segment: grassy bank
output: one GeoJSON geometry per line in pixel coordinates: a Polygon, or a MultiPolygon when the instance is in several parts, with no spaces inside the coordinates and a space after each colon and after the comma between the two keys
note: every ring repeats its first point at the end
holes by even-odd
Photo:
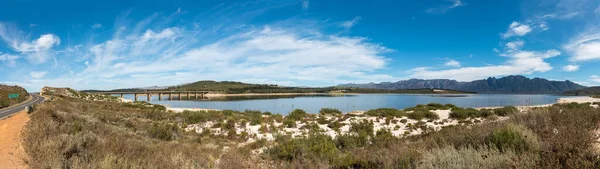
{"type": "Polygon", "coordinates": [[[101,101],[92,101],[58,96],[54,101],[37,106],[24,133],[24,147],[30,158],[29,165],[33,168],[594,168],[598,166],[595,138],[595,132],[600,121],[600,111],[585,104],[570,104],[531,109],[526,113],[517,113],[512,107],[490,110],[461,109],[451,105],[430,104],[417,106],[406,110],[386,109],[370,110],[361,115],[342,114],[336,109],[323,109],[319,115],[312,115],[297,109],[288,116],[275,115],[267,112],[253,111],[240,112],[227,110],[221,111],[170,113],[165,111],[164,107],[145,103],[124,103],[101,101]],[[437,123],[437,115],[430,112],[438,109],[452,109],[451,120],[470,121],[445,127],[436,132],[420,127],[424,124],[437,123]],[[410,125],[416,131],[427,131],[419,135],[395,136],[392,129],[376,127],[381,123],[401,124],[404,128],[410,125]],[[323,127],[344,131],[334,137],[324,132],[323,127]],[[277,134],[293,129],[299,129],[303,127],[300,135],[277,134]],[[273,138],[260,138],[255,135],[272,133],[273,138]],[[249,133],[241,128],[256,128],[259,133],[249,133]],[[351,122],[346,127],[340,127],[346,120],[351,122]],[[475,119],[489,121],[476,123],[475,119]],[[191,126],[203,126],[200,130],[191,126]]]}

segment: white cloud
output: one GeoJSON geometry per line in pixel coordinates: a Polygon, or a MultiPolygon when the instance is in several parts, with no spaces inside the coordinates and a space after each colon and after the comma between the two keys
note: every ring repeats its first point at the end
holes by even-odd
{"type": "Polygon", "coordinates": [[[202,37],[198,36],[198,32],[186,30],[181,27],[173,27],[164,29],[146,29],[140,33],[130,32],[124,32],[120,35],[99,44],[89,45],[88,54],[79,59],[84,62],[85,70],[74,74],[56,79],[39,79],[27,85],[33,86],[47,83],[62,86],[66,86],[104,89],[156,85],[171,85],[205,79],[214,80],[232,80],[250,82],[281,82],[288,85],[315,86],[324,86],[352,82],[360,83],[376,81],[387,81],[397,79],[392,76],[375,72],[386,67],[388,60],[382,54],[392,51],[377,44],[369,43],[366,38],[324,34],[311,32],[305,32],[291,27],[281,28],[265,27],[261,29],[245,29],[227,36],[221,37],[211,42],[201,41],[202,37]]]}
{"type": "Polygon", "coordinates": [[[444,64],[447,66],[456,67],[461,67],[461,66],[460,62],[454,60],[450,60],[444,64]]]}
{"type": "Polygon", "coordinates": [[[0,52],[0,61],[5,63],[10,66],[14,66],[16,63],[16,59],[17,59],[20,57],[16,55],[4,54],[0,52]]]}
{"type": "Polygon", "coordinates": [[[302,8],[306,10],[307,9],[309,8],[309,0],[303,0],[301,1],[302,3],[302,8]]]}
{"type": "Polygon", "coordinates": [[[585,61],[596,60],[600,59],[600,33],[596,34],[584,34],[574,39],[569,43],[563,46],[570,54],[570,60],[578,62],[585,61]]]}
{"type": "Polygon", "coordinates": [[[521,45],[516,45],[515,48],[509,49],[499,55],[509,58],[506,63],[499,65],[493,65],[477,67],[466,67],[442,70],[430,68],[423,68],[423,67],[409,71],[411,78],[438,79],[453,79],[461,81],[469,81],[483,79],[489,77],[523,74],[530,74],[536,72],[545,72],[553,69],[549,64],[543,60],[560,55],[560,52],[556,50],[549,50],[540,52],[536,51],[527,51],[519,49],[521,45]]]}
{"type": "Polygon", "coordinates": [[[580,66],[579,68],[579,65],[575,65],[569,64],[571,65],[567,65],[563,67],[563,70],[567,72],[573,72],[579,70],[580,66]]]}
{"type": "Polygon", "coordinates": [[[435,8],[430,8],[425,11],[428,13],[445,13],[449,10],[458,7],[467,5],[460,0],[445,0],[451,2],[452,2],[452,4],[448,6],[437,7],[435,8]]]}
{"type": "Polygon", "coordinates": [[[523,24],[515,21],[510,24],[509,28],[506,33],[502,34],[503,38],[508,38],[514,36],[523,36],[532,31],[532,29],[529,25],[523,24]]]}
{"type": "Polygon", "coordinates": [[[352,19],[353,20],[346,21],[339,25],[342,27],[346,29],[347,30],[351,29],[351,28],[355,26],[353,25],[356,25],[361,18],[360,16],[357,16],[352,19]]]}
{"type": "Polygon", "coordinates": [[[37,72],[33,71],[34,72],[30,72],[29,74],[32,78],[39,79],[44,77],[47,73],[46,71],[37,72]]]}
{"type": "Polygon", "coordinates": [[[39,38],[34,40],[30,42],[22,37],[22,32],[18,30],[3,23],[0,23],[0,36],[4,42],[8,44],[14,51],[19,52],[26,56],[27,60],[31,63],[36,64],[44,63],[53,55],[52,48],[60,44],[60,38],[53,34],[42,34],[39,38]]]}
{"type": "Polygon", "coordinates": [[[102,24],[96,23],[91,26],[91,27],[95,29],[101,28],[104,26],[102,24]]]}
{"type": "Polygon", "coordinates": [[[505,45],[508,50],[517,50],[521,48],[524,44],[524,41],[518,40],[516,41],[514,41],[506,43],[506,45],[505,45]]]}
{"type": "Polygon", "coordinates": [[[600,76],[595,75],[591,75],[593,76],[590,76],[590,81],[592,81],[596,83],[600,83],[600,76]]]}

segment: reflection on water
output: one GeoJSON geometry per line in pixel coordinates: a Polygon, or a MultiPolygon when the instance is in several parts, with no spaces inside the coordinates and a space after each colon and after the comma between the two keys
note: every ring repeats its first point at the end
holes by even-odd
{"type": "Polygon", "coordinates": [[[320,94],[317,94],[313,95],[264,95],[244,96],[235,96],[215,97],[205,97],[198,100],[205,101],[231,101],[250,100],[254,100],[275,99],[291,98],[306,97],[350,97],[355,95],[338,95],[320,94]]]}
{"type": "MultiPolygon", "coordinates": [[[[169,100],[166,98],[159,100],[157,96],[153,96],[150,102],[156,104],[162,104],[170,107],[187,108],[199,108],[222,109],[245,110],[249,109],[254,110],[269,111],[275,113],[286,114],[296,108],[303,109],[311,113],[317,113],[322,108],[336,108],[344,112],[348,112],[356,110],[366,110],[378,108],[393,108],[402,109],[420,104],[434,103],[449,104],[453,104],[462,107],[479,107],[502,106],[512,105],[516,106],[527,105],[535,105],[555,103],[557,98],[566,96],[542,95],[521,95],[499,94],[467,94],[443,95],[404,94],[355,94],[346,96],[334,95],[305,95],[271,96],[242,96],[215,98],[208,99],[204,98],[197,100],[169,100]]],[[[125,95],[125,99],[133,99],[133,95],[125,95]]],[[[141,96],[139,100],[145,101],[147,97],[141,96]]]]}

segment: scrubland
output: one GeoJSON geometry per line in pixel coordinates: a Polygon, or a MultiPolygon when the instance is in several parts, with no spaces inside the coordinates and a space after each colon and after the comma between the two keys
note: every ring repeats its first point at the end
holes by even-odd
{"type": "Polygon", "coordinates": [[[460,108],[452,105],[428,104],[402,110],[387,108],[371,110],[361,113],[345,114],[335,109],[322,109],[317,116],[298,109],[285,116],[260,111],[248,110],[243,112],[228,110],[169,112],[162,106],[143,102],[125,103],[113,101],[91,101],[79,98],[57,97],[52,101],[39,105],[31,115],[31,120],[25,128],[23,144],[26,152],[30,157],[28,163],[31,168],[598,168],[597,128],[600,121],[600,110],[587,104],[559,104],[548,107],[530,109],[522,113],[513,107],[480,110],[460,108]],[[446,111],[446,115],[440,116],[440,111],[446,111]]]}

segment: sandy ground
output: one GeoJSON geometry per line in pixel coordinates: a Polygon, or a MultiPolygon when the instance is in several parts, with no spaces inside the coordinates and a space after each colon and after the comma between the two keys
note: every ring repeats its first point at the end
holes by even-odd
{"type": "Polygon", "coordinates": [[[26,164],[25,165],[25,160],[27,157],[21,144],[21,130],[29,120],[29,115],[24,111],[15,114],[10,117],[0,120],[0,168],[28,168],[26,164]]]}

